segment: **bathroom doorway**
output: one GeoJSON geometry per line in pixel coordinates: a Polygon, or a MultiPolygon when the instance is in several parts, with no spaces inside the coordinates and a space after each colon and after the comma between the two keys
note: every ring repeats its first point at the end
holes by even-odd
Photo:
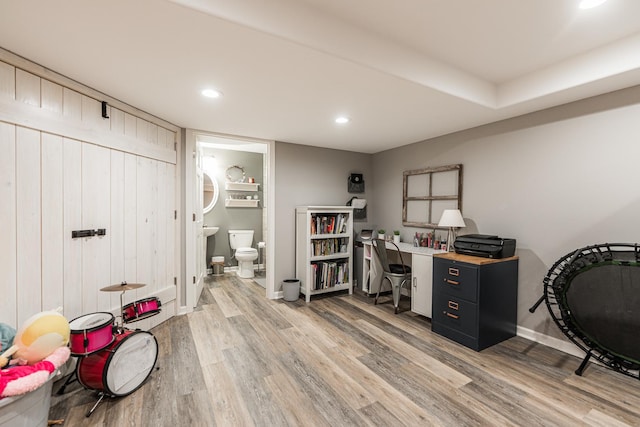
{"type": "MultiPolygon", "coordinates": [[[[271,212],[273,208],[273,192],[269,184],[273,181],[273,142],[271,141],[192,131],[192,135],[194,142],[195,164],[200,165],[204,182],[202,187],[203,197],[202,228],[216,231],[207,237],[205,232],[201,241],[202,249],[196,252],[196,256],[204,259],[206,267],[211,268],[211,261],[224,262],[225,270],[234,273],[240,266],[230,245],[229,230],[250,230],[254,232],[251,248],[254,248],[258,255],[254,262],[254,280],[265,289],[265,295],[270,298],[274,297],[273,261],[269,256],[273,242],[271,235],[273,229],[271,212]]],[[[195,304],[202,288],[196,290],[194,297],[195,304]]]]}

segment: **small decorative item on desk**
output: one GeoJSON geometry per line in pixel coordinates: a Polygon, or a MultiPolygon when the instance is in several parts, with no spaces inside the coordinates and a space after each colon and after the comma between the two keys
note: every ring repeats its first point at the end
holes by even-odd
{"type": "Polygon", "coordinates": [[[385,229],[378,229],[377,234],[378,232],[377,238],[383,240],[385,240],[385,229]]]}
{"type": "Polygon", "coordinates": [[[398,230],[394,230],[393,235],[393,241],[395,244],[399,244],[400,242],[400,231],[398,230]]]}

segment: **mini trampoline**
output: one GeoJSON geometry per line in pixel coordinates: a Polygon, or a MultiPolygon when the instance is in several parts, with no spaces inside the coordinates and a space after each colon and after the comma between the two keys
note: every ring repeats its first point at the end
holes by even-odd
{"type": "Polygon", "coordinates": [[[629,376],[639,379],[640,357],[640,341],[637,336],[640,329],[640,247],[636,244],[617,243],[613,244],[606,243],[584,247],[572,252],[559,259],[550,269],[544,279],[544,294],[529,311],[533,313],[541,303],[545,303],[556,325],[571,341],[587,354],[575,373],[581,376],[590,359],[594,358],[608,367],[629,376]]]}

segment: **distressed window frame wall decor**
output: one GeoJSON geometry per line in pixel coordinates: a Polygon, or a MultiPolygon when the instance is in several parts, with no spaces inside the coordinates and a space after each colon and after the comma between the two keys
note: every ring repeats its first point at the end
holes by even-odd
{"type": "Polygon", "coordinates": [[[462,187],[463,169],[462,164],[449,165],[413,170],[403,171],[403,197],[402,222],[404,226],[424,228],[436,228],[441,214],[444,209],[461,209],[462,203],[462,187]],[[424,221],[416,220],[416,213],[424,213],[424,221]]]}

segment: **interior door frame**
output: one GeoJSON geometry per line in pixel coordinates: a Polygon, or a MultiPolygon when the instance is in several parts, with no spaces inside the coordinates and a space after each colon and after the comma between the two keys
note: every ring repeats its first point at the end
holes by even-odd
{"type": "MultiPolygon", "coordinates": [[[[204,267],[204,272],[198,272],[197,253],[197,245],[202,241],[197,238],[203,234],[202,223],[198,229],[197,224],[198,213],[195,212],[196,200],[202,196],[197,194],[198,188],[197,182],[198,136],[203,135],[247,142],[261,143],[266,145],[266,195],[264,200],[266,204],[267,225],[266,234],[266,248],[267,254],[274,254],[275,246],[275,192],[273,186],[275,179],[275,141],[221,134],[190,129],[185,129],[184,150],[183,184],[184,196],[182,205],[185,214],[183,216],[184,244],[182,248],[182,264],[184,268],[184,274],[182,282],[185,288],[179,292],[184,296],[184,304],[180,309],[181,313],[191,312],[196,306],[202,290],[202,285],[197,278],[206,276],[206,263],[204,267]]],[[[272,299],[279,297],[281,292],[275,293],[274,277],[275,261],[273,255],[266,257],[266,297],[272,299]]]]}

